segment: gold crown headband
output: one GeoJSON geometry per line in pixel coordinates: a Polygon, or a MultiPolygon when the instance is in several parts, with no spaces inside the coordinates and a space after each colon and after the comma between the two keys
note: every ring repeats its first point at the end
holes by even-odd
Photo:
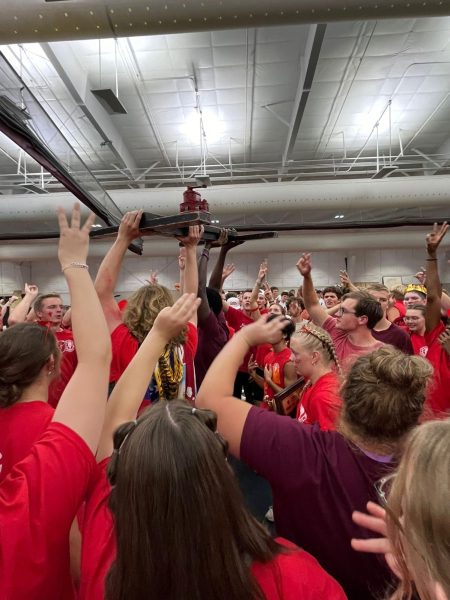
{"type": "Polygon", "coordinates": [[[414,283],[407,285],[405,289],[405,294],[409,292],[419,292],[425,294],[423,295],[427,295],[427,290],[425,286],[420,284],[412,284],[414,283]]]}

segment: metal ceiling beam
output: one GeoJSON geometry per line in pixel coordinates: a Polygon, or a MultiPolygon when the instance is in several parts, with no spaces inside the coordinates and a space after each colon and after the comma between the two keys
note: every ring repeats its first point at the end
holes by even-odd
{"type": "Polygon", "coordinates": [[[86,74],[81,68],[72,50],[66,45],[42,43],[41,46],[49,60],[61,79],[75,102],[99,135],[103,144],[107,145],[115,157],[115,162],[119,162],[119,167],[135,170],[137,166],[134,158],[110,117],[90,92],[91,85],[86,74]]]}
{"type": "Polygon", "coordinates": [[[302,62],[300,72],[300,77],[295,99],[286,143],[282,158],[282,165],[285,166],[293,152],[301,123],[313,81],[326,29],[326,24],[311,25],[306,46],[305,54],[302,58],[302,62]]]}
{"type": "Polygon", "coordinates": [[[0,38],[3,44],[23,42],[52,41],[159,34],[276,25],[358,20],[371,20],[441,16],[450,15],[450,4],[448,0],[411,0],[407,2],[387,0],[291,0],[280,0],[270,3],[257,0],[228,0],[224,2],[187,2],[182,5],[178,0],[155,0],[145,2],[140,0],[79,0],[75,2],[32,0],[16,0],[3,12],[0,22],[0,38]]]}

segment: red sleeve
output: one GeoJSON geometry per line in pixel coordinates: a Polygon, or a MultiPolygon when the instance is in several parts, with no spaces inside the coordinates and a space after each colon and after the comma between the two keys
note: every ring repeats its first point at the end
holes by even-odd
{"type": "Polygon", "coordinates": [[[111,487],[108,481],[106,472],[109,461],[109,457],[98,464],[93,483],[87,498],[82,533],[81,574],[79,598],[85,600],[104,600],[104,584],[106,576],[115,557],[116,551],[113,518],[108,506],[111,487]]]}
{"type": "Polygon", "coordinates": [[[227,322],[232,327],[237,331],[242,327],[243,321],[243,316],[242,311],[236,309],[230,306],[225,314],[227,322]]]}
{"type": "Polygon", "coordinates": [[[190,322],[188,322],[187,327],[187,338],[185,344],[188,348],[193,358],[197,352],[198,342],[198,333],[197,326],[190,322]]]}
{"type": "Polygon", "coordinates": [[[317,420],[318,420],[321,430],[336,430],[336,426],[340,407],[340,403],[337,401],[335,392],[329,389],[325,389],[316,403],[317,420]]]}
{"type": "Polygon", "coordinates": [[[15,466],[0,488],[0,512],[2,524],[0,531],[0,596],[18,600],[36,598],[68,598],[64,594],[70,583],[69,530],[88,487],[90,479],[96,467],[94,456],[83,440],[73,431],[60,423],[53,421],[25,459],[15,466]]]}

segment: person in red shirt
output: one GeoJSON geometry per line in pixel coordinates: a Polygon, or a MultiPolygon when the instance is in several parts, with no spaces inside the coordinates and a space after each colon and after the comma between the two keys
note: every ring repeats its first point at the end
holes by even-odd
{"type": "Polygon", "coordinates": [[[404,321],[407,328],[408,329],[413,347],[414,354],[421,356],[425,358],[428,351],[428,347],[425,339],[426,321],[425,322],[426,307],[422,304],[416,304],[418,305],[413,305],[406,310],[404,321]]]}
{"type": "Polygon", "coordinates": [[[317,422],[322,430],[335,430],[337,423],[342,402],[339,391],[342,384],[340,376],[340,367],[331,337],[323,330],[312,325],[308,324],[291,337],[291,348],[294,358],[294,362],[297,375],[305,378],[306,384],[301,393],[296,413],[296,418],[299,422],[313,424],[317,422]]]}
{"type": "Polygon", "coordinates": [[[446,330],[441,318],[441,300],[442,288],[439,276],[437,262],[437,250],[448,229],[448,225],[445,221],[440,227],[436,223],[431,232],[426,236],[427,256],[427,295],[425,317],[425,330],[426,358],[432,365],[434,369],[434,375],[429,390],[424,418],[447,418],[450,414],[450,358],[439,342],[439,336],[446,330]]]}
{"type": "Polygon", "coordinates": [[[60,354],[55,337],[51,331],[31,323],[21,323],[0,333],[0,370],[1,374],[0,395],[0,482],[4,479],[14,466],[17,463],[27,456],[34,442],[39,439],[51,421],[54,411],[48,404],[48,386],[59,373],[60,354]]]}
{"type": "Polygon", "coordinates": [[[245,509],[234,477],[226,459],[227,444],[216,432],[216,418],[214,412],[194,408],[179,400],[160,402],[134,422],[143,392],[148,384],[149,366],[154,366],[167,341],[179,332],[197,309],[199,301],[192,295],[185,295],[172,306],[160,312],[144,342],[117,384],[109,400],[105,423],[97,454],[98,476],[87,501],[82,550],[80,600],[122,599],[137,600],[144,597],[174,600],[189,598],[224,600],[247,598],[277,600],[281,597],[287,600],[307,599],[338,600],[346,598],[339,585],[323,571],[314,558],[283,539],[274,540],[245,509]]]}
{"type": "Polygon", "coordinates": [[[389,321],[399,326],[404,325],[403,319],[405,315],[406,311],[406,307],[404,303],[404,292],[402,287],[398,287],[390,290],[389,303],[386,315],[389,321]]]}
{"type": "Polygon", "coordinates": [[[77,356],[72,331],[63,325],[64,309],[61,297],[57,293],[39,294],[37,286],[25,283],[25,296],[11,313],[7,323],[11,326],[24,322],[36,322],[41,326],[49,328],[55,335],[61,355],[59,375],[53,379],[48,392],[48,401],[50,406],[56,407],[63,392],[77,365],[77,356]],[[33,307],[30,311],[31,304],[33,307]]]}
{"type": "MultiPolygon", "coordinates": [[[[289,346],[289,341],[295,329],[295,324],[286,318],[284,328],[280,335],[280,339],[276,342],[271,344],[261,363],[249,360],[249,372],[256,383],[263,389],[264,395],[261,406],[274,411],[273,402],[274,395],[295,382],[297,379],[294,366],[292,359],[292,353],[289,346]],[[264,376],[258,375],[256,369],[259,363],[262,367],[264,372],[264,376]]],[[[277,315],[272,313],[267,320],[275,319],[277,315]]]]}
{"type": "MultiPolygon", "coordinates": [[[[91,227],[95,217],[91,214],[80,229],[80,206],[76,204],[72,213],[71,226],[67,222],[63,210],[59,208],[60,238],[58,256],[71,295],[73,332],[78,351],[79,361],[72,377],[65,389],[49,426],[24,459],[16,464],[0,485],[0,599],[5,600],[29,600],[58,599],[71,600],[75,597],[70,572],[69,533],[73,520],[86,493],[95,469],[94,453],[97,448],[105,413],[107,384],[111,352],[110,340],[104,317],[86,263],[91,227]]],[[[44,381],[51,363],[47,362],[36,378],[44,381]]]]}
{"type": "MultiPolygon", "coordinates": [[[[110,376],[110,388],[111,390],[137,351],[151,327],[159,311],[173,303],[172,293],[163,286],[155,284],[146,285],[140,288],[128,298],[126,308],[122,314],[114,298],[114,292],[123,259],[128,247],[139,235],[139,225],[142,215],[141,210],[126,213],[119,227],[117,238],[100,265],[95,282],[95,286],[102,305],[111,336],[113,352],[110,376]]],[[[194,404],[196,389],[194,359],[197,346],[197,317],[195,314],[183,332],[169,342],[159,358],[158,365],[148,389],[143,397],[145,407],[150,402],[155,402],[161,397],[171,399],[183,396],[190,402],[194,404]]],[[[184,247],[180,253],[181,282],[182,292],[197,293],[198,283],[198,275],[196,257],[196,249],[203,229],[198,226],[189,227],[189,236],[178,239],[184,247]]]]}

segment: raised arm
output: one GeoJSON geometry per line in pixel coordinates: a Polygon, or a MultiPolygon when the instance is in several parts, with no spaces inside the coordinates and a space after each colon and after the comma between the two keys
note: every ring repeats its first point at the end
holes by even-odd
{"type": "Polygon", "coordinates": [[[250,348],[265,343],[274,343],[279,340],[281,331],[285,325],[286,317],[278,317],[268,322],[264,317],[243,328],[235,334],[215,359],[207,372],[196,398],[196,406],[200,408],[207,408],[216,412],[218,417],[218,429],[228,442],[232,454],[239,457],[242,432],[251,405],[233,397],[233,385],[239,367],[250,348]]]}
{"type": "Polygon", "coordinates": [[[29,284],[25,283],[24,292],[25,290],[25,295],[22,299],[14,308],[10,310],[8,321],[8,325],[10,326],[27,321],[27,317],[33,303],[38,295],[39,291],[37,285],[29,284]]]}
{"type": "Polygon", "coordinates": [[[111,353],[110,337],[101,306],[86,264],[89,245],[89,233],[96,216],[91,214],[80,229],[80,205],[75,203],[72,213],[71,225],[67,221],[63,209],[58,209],[60,236],[58,256],[69,289],[72,309],[72,328],[77,351],[78,363],[73,375],[66,387],[55,411],[53,420],[62,423],[76,432],[83,438],[92,451],[96,451],[104,420],[111,353]]]}
{"type": "Polygon", "coordinates": [[[300,258],[296,265],[297,269],[303,277],[303,286],[302,284],[303,299],[306,309],[310,316],[312,321],[318,326],[322,327],[323,324],[329,316],[326,310],[320,305],[318,297],[316,293],[311,275],[311,271],[312,267],[311,262],[311,255],[308,253],[304,253],[300,258]]]}
{"type": "Polygon", "coordinates": [[[437,258],[437,250],[448,229],[448,225],[445,221],[440,227],[436,222],[431,232],[426,236],[427,258],[427,298],[426,313],[425,317],[426,321],[426,332],[432,331],[438,324],[441,318],[441,299],[442,289],[438,271],[437,258]]]}
{"type": "Polygon", "coordinates": [[[159,357],[163,352],[169,340],[178,335],[197,310],[200,300],[195,298],[195,294],[184,294],[173,306],[162,309],[156,318],[152,327],[136,354],[118,381],[108,401],[105,420],[97,455],[97,462],[111,455],[113,448],[113,435],[116,429],[123,423],[135,419],[137,413],[150,381],[159,357]]]}
{"type": "Polygon", "coordinates": [[[206,243],[200,257],[198,265],[198,275],[199,279],[198,288],[198,297],[201,301],[197,312],[198,322],[201,326],[205,322],[208,317],[210,312],[210,308],[206,292],[207,273],[210,251],[210,244],[206,243]]]}
{"type": "Polygon", "coordinates": [[[219,255],[216,263],[211,274],[209,282],[209,287],[216,289],[220,291],[222,287],[222,280],[224,269],[225,261],[228,251],[244,243],[243,241],[229,241],[221,247],[219,255]]]}
{"type": "Polygon", "coordinates": [[[340,270],[339,274],[340,276],[340,280],[343,287],[346,287],[351,291],[359,292],[360,290],[351,280],[346,270],[340,270]]]}
{"type": "Polygon", "coordinates": [[[100,265],[95,282],[95,288],[101,303],[110,334],[122,321],[120,310],[114,298],[114,294],[121,266],[127,249],[131,242],[139,236],[139,225],[142,215],[142,210],[125,213],[119,227],[117,238],[100,265]]]}
{"type": "Polygon", "coordinates": [[[256,280],[251,293],[250,302],[251,315],[254,321],[260,318],[261,314],[258,308],[258,304],[257,299],[263,282],[267,274],[268,266],[267,268],[267,263],[263,262],[260,266],[256,280]]]}
{"type": "MultiPolygon", "coordinates": [[[[188,236],[179,239],[185,249],[185,265],[182,292],[197,295],[198,289],[198,276],[197,253],[197,246],[203,234],[203,226],[196,225],[194,226],[190,226],[188,236]]],[[[197,313],[193,313],[191,321],[192,323],[197,324],[197,313]]]]}

